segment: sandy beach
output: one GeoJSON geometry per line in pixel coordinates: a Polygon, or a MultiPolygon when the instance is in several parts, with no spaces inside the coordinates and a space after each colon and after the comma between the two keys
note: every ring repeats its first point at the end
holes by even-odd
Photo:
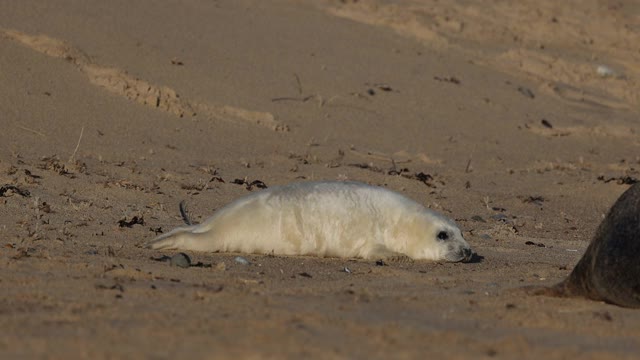
{"type": "Polygon", "coordinates": [[[640,312],[595,301],[527,295],[522,286],[556,284],[571,272],[610,206],[640,175],[640,86],[640,5],[632,1],[552,1],[318,0],[50,1],[1,1],[0,7],[0,358],[76,358],[341,359],[488,358],[511,359],[634,359],[640,354],[640,312]],[[177,205],[184,200],[194,221],[200,222],[229,202],[260,187],[315,180],[352,180],[387,187],[455,220],[477,255],[473,263],[426,262],[377,264],[367,260],[244,254],[189,252],[193,267],[172,267],[166,260],[177,252],[145,249],[143,243],[183,223],[177,205]]]}

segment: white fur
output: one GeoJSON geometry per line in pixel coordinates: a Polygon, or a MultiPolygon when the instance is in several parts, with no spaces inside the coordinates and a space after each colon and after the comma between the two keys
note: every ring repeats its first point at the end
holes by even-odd
{"type": "Polygon", "coordinates": [[[245,196],[220,209],[201,224],[177,228],[153,240],[148,246],[154,249],[172,249],[290,255],[308,255],[353,258],[398,260],[403,258],[456,261],[467,260],[471,257],[470,247],[453,221],[399,194],[383,188],[354,182],[305,182],[279,187],[274,187],[245,196]],[[448,240],[437,240],[437,233],[444,230],[450,235],[448,240]]]}

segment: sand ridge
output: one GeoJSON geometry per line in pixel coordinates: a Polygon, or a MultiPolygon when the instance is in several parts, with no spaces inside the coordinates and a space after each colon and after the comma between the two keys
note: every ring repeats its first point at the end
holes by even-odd
{"type": "Polygon", "coordinates": [[[219,106],[191,101],[184,99],[174,90],[166,86],[157,86],[135,77],[120,69],[107,67],[93,63],[88,55],[64,41],[44,35],[31,35],[9,29],[0,30],[2,35],[18,42],[34,50],[55,58],[62,58],[73,64],[81,71],[86,74],[90,82],[111,92],[141,104],[173,114],[179,117],[193,117],[199,115],[226,121],[244,121],[269,128],[275,131],[288,131],[288,127],[278,122],[271,113],[252,111],[229,106],[219,106]]]}

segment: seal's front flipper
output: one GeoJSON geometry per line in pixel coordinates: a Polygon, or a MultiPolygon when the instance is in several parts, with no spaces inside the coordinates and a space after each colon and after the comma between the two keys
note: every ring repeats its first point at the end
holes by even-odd
{"type": "Polygon", "coordinates": [[[390,250],[384,246],[378,245],[370,252],[368,257],[369,259],[382,260],[390,262],[399,263],[411,263],[415,260],[404,254],[396,252],[390,250]]]}
{"type": "Polygon", "coordinates": [[[386,260],[390,262],[399,263],[413,263],[414,261],[412,258],[404,254],[399,253],[395,253],[395,255],[388,257],[386,260]]]}

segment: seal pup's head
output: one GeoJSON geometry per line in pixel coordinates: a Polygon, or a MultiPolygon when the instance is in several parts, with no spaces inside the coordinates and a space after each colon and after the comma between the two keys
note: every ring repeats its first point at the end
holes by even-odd
{"type": "Polygon", "coordinates": [[[470,246],[464,238],[460,229],[453,221],[437,213],[430,211],[426,211],[423,215],[423,225],[421,233],[413,244],[409,244],[407,251],[408,255],[414,259],[418,259],[453,262],[470,262],[473,256],[473,252],[470,246]]]}

